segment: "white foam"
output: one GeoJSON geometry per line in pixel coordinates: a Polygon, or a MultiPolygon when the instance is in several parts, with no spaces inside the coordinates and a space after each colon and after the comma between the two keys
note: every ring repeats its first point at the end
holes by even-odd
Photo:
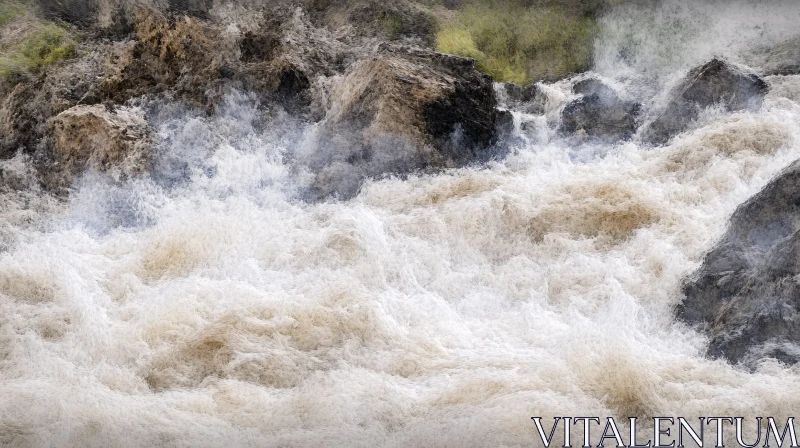
{"type": "Polygon", "coordinates": [[[598,148],[569,148],[559,141],[529,145],[502,162],[427,175],[369,181],[356,198],[346,202],[305,203],[298,199],[311,174],[289,162],[297,135],[274,132],[278,124],[259,126],[251,100],[235,96],[224,114],[213,119],[182,115],[163,121],[164,164],[188,160],[181,178],[164,178],[169,170],[123,185],[86,177],[65,208],[51,207],[36,212],[34,227],[3,216],[10,249],[0,254],[0,446],[366,446],[530,446],[538,439],[530,416],[573,415],[772,415],[780,418],[800,412],[799,369],[768,362],[753,374],[703,357],[704,337],[674,321],[671,310],[680,300],[680,283],[722,233],[733,210],[800,154],[800,107],[790,99],[770,96],[760,113],[718,117],[663,148],[639,148],[634,142],[598,148]]]}

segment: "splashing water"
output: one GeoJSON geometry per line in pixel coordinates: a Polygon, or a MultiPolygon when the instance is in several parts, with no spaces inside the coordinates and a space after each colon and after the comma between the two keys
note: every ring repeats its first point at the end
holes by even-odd
{"type": "MultiPolygon", "coordinates": [[[[536,136],[503,161],[437,174],[368,181],[353,200],[309,203],[301,199],[314,174],[292,161],[307,129],[282,117],[265,124],[248,95],[232,95],[222,113],[211,118],[180,111],[159,112],[160,155],[150,177],[119,184],[91,174],[81,180],[67,204],[59,204],[33,189],[0,197],[0,446],[261,446],[532,446],[538,439],[530,416],[771,415],[784,418],[800,411],[800,370],[765,360],[754,373],[704,358],[705,337],[674,321],[671,308],[680,301],[680,283],[722,233],[733,210],[800,155],[800,81],[782,76],[760,112],[717,116],[663,148],[646,148],[630,142],[613,146],[571,145],[554,137],[552,121],[559,109],[551,106],[549,119],[523,118],[537,124],[536,136]]],[[[666,83],[686,65],[727,48],[741,49],[743,22],[762,21],[767,43],[782,35],[786,3],[751,14],[750,6],[716,2],[717,25],[704,29],[702,16],[675,46],[685,53],[666,57],[641,42],[599,40],[598,72],[625,84],[666,83]],[[658,66],[658,78],[641,68],[656,59],[668,61],[658,66]],[[611,60],[623,53],[628,63],[611,60]]],[[[665,2],[655,9],[626,7],[606,18],[606,31],[640,16],[643,23],[678,23],[699,15],[685,3],[665,2]]],[[[27,178],[24,159],[3,162],[3,171],[27,178]]],[[[568,85],[549,86],[552,101],[566,101],[568,85]]]]}

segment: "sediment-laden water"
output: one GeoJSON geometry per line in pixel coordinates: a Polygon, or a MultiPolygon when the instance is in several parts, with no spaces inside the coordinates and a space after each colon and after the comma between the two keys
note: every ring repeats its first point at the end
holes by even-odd
{"type": "MultiPolygon", "coordinates": [[[[262,124],[254,100],[245,94],[231,96],[222,113],[212,118],[178,110],[159,111],[160,154],[150,176],[120,184],[92,174],[80,180],[66,205],[30,189],[0,198],[0,443],[4,446],[182,446],[186,447],[347,446],[532,446],[539,442],[531,416],[791,416],[800,412],[800,370],[767,360],[752,372],[704,357],[706,338],[675,320],[671,309],[681,300],[680,285],[721,235],[733,210],[800,155],[800,77],[771,77],[772,90],[759,113],[708,113],[700,127],[657,149],[631,142],[614,145],[583,144],[556,138],[558,110],[569,96],[569,82],[549,86],[550,112],[546,117],[516,116],[531,129],[505,160],[440,173],[370,180],[352,200],[311,202],[303,197],[312,175],[301,162],[310,128],[285,120],[262,124]]],[[[665,1],[658,9],[624,8],[607,18],[597,45],[597,73],[654,107],[667,87],[693,65],[717,54],[746,63],[759,46],[787,38],[800,15],[799,5],[716,3],[706,7],[665,1]]],[[[2,161],[2,169],[26,182],[26,160],[2,161]]]]}

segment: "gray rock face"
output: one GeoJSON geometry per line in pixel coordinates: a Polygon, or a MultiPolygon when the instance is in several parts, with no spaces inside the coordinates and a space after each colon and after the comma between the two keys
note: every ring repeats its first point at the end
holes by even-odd
{"type": "Polygon", "coordinates": [[[587,79],[576,84],[573,88],[574,92],[583,96],[567,104],[562,113],[562,123],[559,129],[560,135],[572,135],[578,133],[583,133],[587,136],[605,141],[615,141],[628,139],[636,132],[636,118],[640,110],[640,106],[637,102],[626,101],[620,98],[614,90],[596,79],[587,79]]]}
{"type": "Polygon", "coordinates": [[[497,122],[496,98],[491,79],[477,71],[471,59],[408,48],[386,46],[373,58],[357,63],[336,86],[332,93],[333,102],[317,138],[319,150],[312,154],[309,165],[320,170],[317,194],[321,196],[333,194],[343,197],[354,195],[362,178],[387,173],[402,173],[417,169],[457,166],[477,159],[494,140],[497,122]]]}
{"type": "Polygon", "coordinates": [[[671,91],[669,102],[666,107],[642,132],[642,137],[645,142],[658,145],[667,143],[672,137],[688,129],[698,117],[702,109],[712,106],[721,106],[729,111],[754,110],[759,109],[769,89],[767,83],[756,75],[745,71],[720,59],[714,59],[706,64],[691,70],[684,80],[671,91]]]}
{"type": "Polygon", "coordinates": [[[96,21],[99,8],[97,0],[36,0],[35,2],[45,17],[51,19],[62,20],[77,25],[90,25],[96,21]]]}
{"type": "Polygon", "coordinates": [[[545,113],[547,104],[547,97],[539,85],[533,84],[523,87],[517,85],[512,83],[503,83],[502,87],[505,92],[508,107],[521,112],[533,115],[541,115],[545,113]]]}
{"type": "Polygon", "coordinates": [[[729,230],[718,244],[705,258],[703,265],[685,284],[683,290],[686,297],[676,310],[678,318],[690,324],[696,325],[710,333],[711,341],[708,351],[709,356],[724,358],[732,362],[751,362],[766,356],[773,357],[788,363],[800,361],[800,254],[800,161],[793,164],[758,194],[740,207],[731,218],[729,230]]]}

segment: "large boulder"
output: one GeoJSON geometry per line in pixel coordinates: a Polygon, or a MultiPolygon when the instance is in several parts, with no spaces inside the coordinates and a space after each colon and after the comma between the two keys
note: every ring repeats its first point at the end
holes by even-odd
{"type": "Polygon", "coordinates": [[[101,105],[93,106],[76,106],[59,114],[52,120],[54,145],[53,156],[58,175],[60,181],[69,181],[88,170],[94,170],[108,174],[116,178],[122,178],[143,172],[152,153],[153,143],[152,133],[140,109],[125,107],[108,107],[101,105]]]}
{"type": "Polygon", "coordinates": [[[759,109],[769,89],[768,84],[756,75],[720,59],[714,59],[704,65],[691,70],[684,80],[671,91],[667,105],[656,118],[642,130],[642,139],[646,142],[658,145],[667,143],[672,137],[688,129],[699,116],[702,109],[714,106],[721,107],[728,111],[755,110],[759,109]]]}
{"type": "Polygon", "coordinates": [[[621,99],[616,91],[599,80],[592,78],[578,82],[573,87],[573,92],[581,96],[566,105],[561,115],[562,121],[558,131],[562,135],[584,134],[589,137],[604,141],[615,141],[628,139],[633,136],[636,130],[636,119],[641,108],[639,103],[621,99]]]}
{"type": "Polygon", "coordinates": [[[684,285],[685,300],[677,307],[677,317],[706,331],[712,336],[708,352],[711,357],[721,357],[733,362],[753,362],[764,357],[773,357],[788,363],[800,361],[800,252],[800,160],[791,166],[754,197],[738,208],[731,219],[728,231],[714,249],[707,254],[701,267],[684,285]]]}
{"type": "Polygon", "coordinates": [[[332,93],[333,103],[319,131],[315,152],[306,158],[307,163],[321,171],[315,188],[320,195],[336,194],[346,196],[353,194],[364,177],[388,173],[400,173],[422,168],[438,168],[458,166],[480,158],[492,143],[495,136],[497,118],[496,99],[491,78],[477,71],[471,59],[403,47],[382,47],[376,55],[355,65],[335,87],[332,93]]]}

